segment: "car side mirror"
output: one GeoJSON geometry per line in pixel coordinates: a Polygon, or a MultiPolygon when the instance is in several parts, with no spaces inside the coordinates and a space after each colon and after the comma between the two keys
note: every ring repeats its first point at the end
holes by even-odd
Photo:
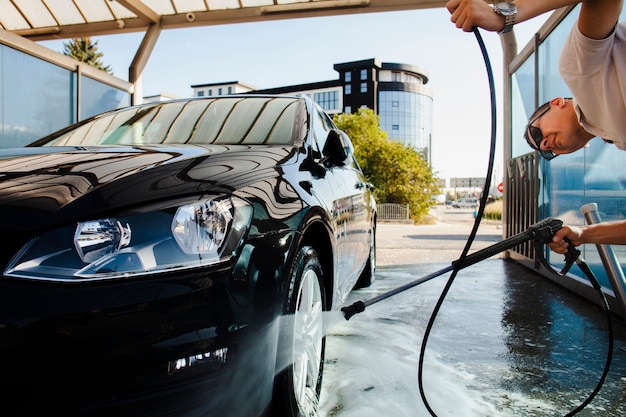
{"type": "Polygon", "coordinates": [[[329,133],[323,149],[324,159],[325,165],[329,166],[344,165],[349,156],[351,155],[352,151],[351,143],[346,133],[337,129],[332,129],[329,133]]]}

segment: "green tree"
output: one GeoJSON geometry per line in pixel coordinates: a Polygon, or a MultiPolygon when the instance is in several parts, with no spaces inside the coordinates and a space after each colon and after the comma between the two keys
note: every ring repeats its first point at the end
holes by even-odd
{"type": "Polygon", "coordinates": [[[355,157],[368,179],[374,186],[376,200],[381,203],[388,203],[409,204],[412,219],[416,220],[428,213],[430,207],[434,204],[432,197],[440,193],[437,178],[430,167],[419,152],[398,142],[387,139],[387,134],[379,127],[379,118],[371,109],[360,108],[357,113],[335,115],[334,120],[338,127],[349,135],[355,147],[355,157]]]}
{"type": "Polygon", "coordinates": [[[98,51],[98,42],[93,42],[90,37],[83,37],[81,38],[74,38],[67,43],[64,43],[64,49],[63,54],[71,57],[81,62],[84,62],[91,66],[106,72],[108,73],[112,73],[110,66],[106,66],[100,61],[104,54],[98,51]]]}

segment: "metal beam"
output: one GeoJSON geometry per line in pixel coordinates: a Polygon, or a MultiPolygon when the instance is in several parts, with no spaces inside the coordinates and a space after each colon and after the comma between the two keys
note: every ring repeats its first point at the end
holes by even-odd
{"type": "Polygon", "coordinates": [[[160,23],[161,16],[152,9],[146,5],[143,1],[139,0],[116,0],[118,4],[122,5],[122,6],[131,11],[140,17],[142,17],[148,20],[152,23],[160,23]]]}
{"type": "Polygon", "coordinates": [[[215,10],[180,13],[169,15],[159,15],[151,9],[144,5],[141,0],[115,0],[120,4],[137,14],[137,18],[122,19],[114,21],[97,22],[62,26],[51,28],[41,28],[37,31],[22,30],[13,32],[31,40],[36,41],[117,34],[136,32],[146,32],[151,24],[159,24],[162,30],[265,21],[304,18],[346,15],[361,13],[372,13],[439,8],[444,7],[446,2],[438,0],[330,0],[308,3],[291,3],[275,10],[275,6],[245,7],[235,9],[215,10]],[[271,12],[278,9],[279,13],[271,12]]]}
{"type": "Polygon", "coordinates": [[[161,32],[161,27],[157,24],[152,24],[148,29],[129,68],[129,81],[133,86],[133,92],[131,96],[131,104],[140,104],[143,99],[142,76],[143,72],[156,43],[161,32]]]}

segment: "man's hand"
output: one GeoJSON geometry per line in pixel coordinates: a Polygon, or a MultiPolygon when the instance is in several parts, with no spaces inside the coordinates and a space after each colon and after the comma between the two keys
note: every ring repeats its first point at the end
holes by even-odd
{"type": "Polygon", "coordinates": [[[552,243],[547,244],[550,248],[550,249],[559,254],[565,254],[570,243],[564,239],[566,238],[575,246],[579,246],[582,242],[581,240],[583,229],[579,227],[572,226],[568,226],[564,225],[562,228],[555,233],[552,239],[552,243]]]}
{"type": "Polygon", "coordinates": [[[466,32],[471,32],[475,26],[490,31],[500,31],[504,26],[504,17],[495,13],[492,7],[483,0],[450,0],[446,3],[446,7],[451,15],[451,21],[459,28],[466,32]]]}

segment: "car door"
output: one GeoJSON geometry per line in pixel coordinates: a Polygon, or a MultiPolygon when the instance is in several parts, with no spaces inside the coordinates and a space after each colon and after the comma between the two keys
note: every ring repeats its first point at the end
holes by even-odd
{"type": "Polygon", "coordinates": [[[330,184],[333,195],[332,211],[338,251],[338,274],[350,278],[341,280],[338,284],[342,293],[349,291],[357,280],[359,273],[369,254],[369,239],[366,233],[369,229],[370,217],[369,191],[359,168],[354,159],[352,145],[346,135],[338,130],[327,114],[316,108],[313,124],[316,139],[322,152],[322,158],[328,159],[326,164],[327,169],[326,178],[330,184]],[[332,155],[332,148],[339,143],[345,144],[347,157],[339,162],[336,155],[332,155]]]}

